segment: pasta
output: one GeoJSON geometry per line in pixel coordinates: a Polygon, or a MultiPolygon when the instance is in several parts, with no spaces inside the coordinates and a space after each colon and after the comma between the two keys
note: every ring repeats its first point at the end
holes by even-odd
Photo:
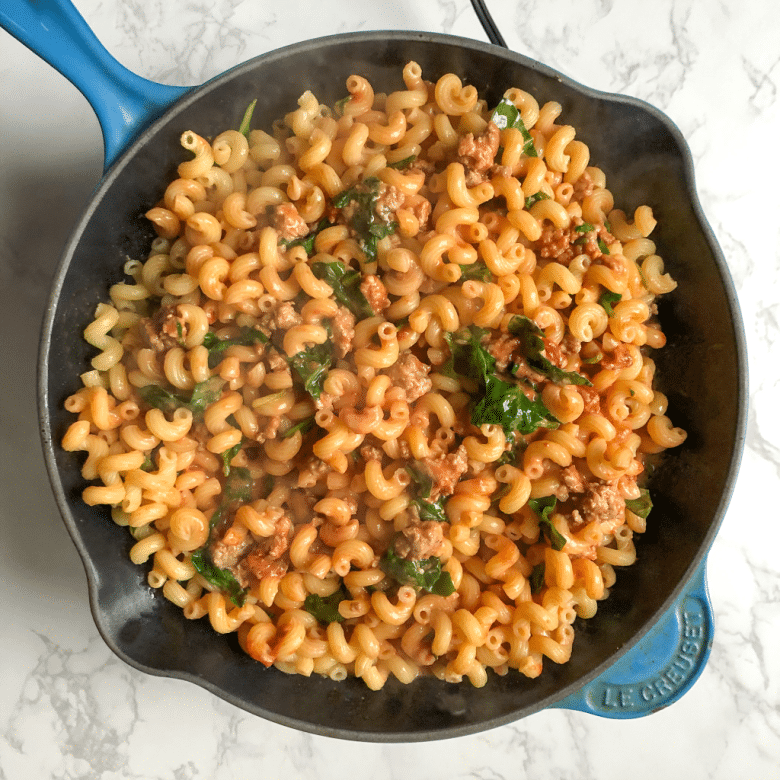
{"type": "Polygon", "coordinates": [[[108,505],[113,520],[133,534],[132,562],[150,567],[147,581],[189,618],[208,620],[218,633],[236,632],[242,649],[257,661],[289,673],[361,678],[370,689],[431,674],[445,681],[485,685],[489,671],[539,676],[545,659],[563,664],[571,657],[577,620],[592,618],[615,583],[615,568],[633,564],[652,503],[642,480],[648,457],[686,441],[669,416],[666,397],[653,387],[655,367],[649,353],[666,342],[656,316],[656,298],[676,288],[650,236],[657,225],[650,206],[640,205],[630,218],[619,209],[574,126],[557,123],[563,109],[511,86],[494,110],[452,72],[430,84],[413,61],[402,70],[403,87],[386,96],[358,74],[346,80],[347,97],[332,110],[307,91],[288,114],[266,129],[225,130],[211,141],[188,129],[180,143],[190,154],[146,216],[158,235],[146,260],[126,263],[127,282],[113,286],[83,335],[100,352],[65,405],[77,418],[61,438],[64,450],[84,453],[85,503],[108,505]]]}

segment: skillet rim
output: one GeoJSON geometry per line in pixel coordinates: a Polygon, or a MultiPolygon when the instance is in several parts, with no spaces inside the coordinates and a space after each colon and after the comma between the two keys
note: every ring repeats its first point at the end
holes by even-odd
{"type": "Polygon", "coordinates": [[[96,627],[110,649],[130,666],[151,675],[187,680],[242,709],[270,721],[317,735],[360,741],[391,742],[435,740],[472,734],[516,721],[561,701],[576,688],[570,684],[522,709],[474,724],[404,732],[367,732],[323,726],[272,712],[225,692],[214,683],[193,672],[151,667],[134,659],[121,649],[107,632],[99,604],[97,566],[88,551],[71,512],[71,500],[65,495],[56,462],[49,409],[48,382],[51,335],[62,287],[81,239],[104,193],[132,162],[136,152],[165,125],[193,103],[225,83],[255,68],[260,62],[269,63],[325,47],[352,42],[415,42],[425,45],[447,44],[471,51],[485,50],[497,58],[558,81],[586,100],[624,105],[651,116],[666,128],[673,140],[683,168],[685,191],[695,219],[710,250],[727,300],[737,365],[738,388],[733,449],[718,505],[697,552],[664,602],[625,643],[589,672],[576,680],[577,688],[586,686],[606,671],[656,627],[669,608],[686,589],[694,573],[703,563],[719,528],[733,492],[744,445],[748,403],[748,384],[746,340],[737,295],[723,253],[703,212],[696,188],[692,155],[681,131],[667,115],[643,100],[591,88],[535,60],[495,45],[453,35],[412,31],[378,31],[335,34],[295,43],[262,54],[236,66],[185,93],[159,117],[140,131],[103,176],[82,215],[74,227],[62,253],[53,280],[41,332],[38,365],[38,410],[44,458],[59,511],[82,560],[87,578],[90,607],[96,627]]]}

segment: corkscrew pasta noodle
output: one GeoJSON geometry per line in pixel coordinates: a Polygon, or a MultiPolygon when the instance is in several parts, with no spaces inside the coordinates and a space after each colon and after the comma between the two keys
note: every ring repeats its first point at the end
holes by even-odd
{"type": "Polygon", "coordinates": [[[665,344],[654,301],[677,286],[649,237],[657,227],[650,205],[638,205],[630,217],[616,208],[606,177],[555,101],[541,104],[520,85],[507,84],[502,102],[491,108],[462,77],[450,72],[429,83],[412,61],[388,95],[355,73],[345,82],[345,98],[332,108],[308,91],[273,126],[241,132],[227,127],[212,140],[187,129],[177,176],[145,214],[158,236],[146,257],[125,263],[129,281],[113,285],[83,336],[98,352],[64,407],[76,417],[61,439],[64,450],[83,453],[84,502],[109,506],[112,519],[133,535],[130,559],[148,568],[148,583],[192,620],[207,620],[217,633],[236,632],[241,648],[260,663],[294,674],[360,678],[374,691],[392,678],[407,685],[423,674],[482,687],[491,673],[541,675],[544,663],[569,661],[579,621],[592,618],[616,581],[616,569],[636,561],[652,504],[643,480],[648,457],[686,441],[655,381],[651,351],[665,344]]]}

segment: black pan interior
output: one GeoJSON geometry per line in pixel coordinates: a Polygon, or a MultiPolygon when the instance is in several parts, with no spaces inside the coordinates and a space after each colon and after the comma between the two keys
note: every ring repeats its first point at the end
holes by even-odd
{"type": "Polygon", "coordinates": [[[700,212],[694,191],[691,159],[680,133],[665,117],[642,103],[588,90],[519,55],[477,42],[419,33],[368,33],[329,38],[282,49],[236,68],[186,97],[139,138],[108,174],[65,251],[42,336],[39,387],[43,443],[53,485],[65,522],[85,562],[94,617],[105,640],[119,656],[143,671],[189,679],[253,713],[282,724],[325,735],[361,740],[406,741],[451,737],[492,727],[534,712],[580,688],[637,641],[662,614],[706,553],[729,498],[742,444],[746,381],[743,337],[735,296],[722,256],[700,212]],[[639,563],[620,574],[617,586],[593,619],[577,625],[573,660],[559,668],[547,661],[542,677],[531,681],[515,673],[492,677],[483,690],[425,679],[406,687],[390,681],[382,692],[370,693],[359,679],[337,684],[326,679],[288,676],[254,662],[239,651],[233,638],[216,635],[204,622],[187,622],[178,610],[145,584],[146,570],[129,562],[130,537],[112,523],[106,510],[82,504],[81,457],[63,452],[58,443],[71,420],[61,403],[74,390],[94,351],[83,343],[80,335],[111,283],[121,280],[125,258],[144,258],[153,235],[141,216],[161,195],[182,156],[178,138],[188,128],[208,137],[239,124],[245,107],[258,97],[253,124],[261,128],[293,108],[301,92],[310,88],[322,102],[332,103],[345,95],[345,81],[352,72],[368,77],[378,91],[401,89],[400,69],[413,58],[429,80],[454,71],[495,104],[508,86],[521,86],[542,101],[555,100],[563,104],[563,116],[591,148],[591,160],[604,169],[617,201],[629,214],[638,204],[650,203],[659,221],[658,248],[679,285],[660,310],[669,345],[657,361],[674,420],[690,432],[686,445],[656,471],[652,485],[655,503],[649,530],[639,542],[639,563]]]}

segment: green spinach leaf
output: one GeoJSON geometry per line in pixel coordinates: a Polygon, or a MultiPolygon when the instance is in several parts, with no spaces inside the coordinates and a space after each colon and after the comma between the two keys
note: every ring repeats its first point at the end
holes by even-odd
{"type": "Polygon", "coordinates": [[[526,209],[529,209],[538,202],[545,200],[550,199],[550,196],[541,190],[536,193],[526,198],[525,205],[526,209]]]}
{"type": "MultiPolygon", "coordinates": [[[[496,467],[503,465],[515,465],[517,461],[517,453],[512,444],[512,448],[505,451],[499,458],[496,462],[496,467]]],[[[512,438],[515,438],[514,434],[512,434],[512,438]]]]}
{"type": "Polygon", "coordinates": [[[413,561],[398,557],[391,546],[380,560],[379,566],[386,574],[400,584],[408,584],[437,595],[448,596],[455,591],[454,585],[448,572],[442,571],[440,559],[434,556],[418,561],[413,561]]]}
{"type": "Polygon", "coordinates": [[[415,492],[417,498],[426,498],[430,497],[431,492],[433,485],[433,478],[424,470],[411,465],[406,467],[407,472],[409,473],[416,487],[415,492]]]}
{"type": "Polygon", "coordinates": [[[372,262],[376,260],[376,249],[378,240],[394,233],[397,227],[397,223],[383,221],[376,212],[376,208],[381,182],[377,177],[370,177],[337,195],[332,202],[335,207],[342,209],[350,204],[355,204],[348,217],[348,223],[357,234],[360,245],[368,260],[372,262]]]}
{"type": "Polygon", "coordinates": [[[420,520],[424,522],[430,520],[442,523],[447,522],[447,517],[444,508],[443,500],[441,497],[435,501],[431,501],[420,498],[414,499],[412,502],[417,508],[420,520]]]}
{"type": "Polygon", "coordinates": [[[542,330],[530,319],[521,315],[516,315],[510,320],[508,329],[511,334],[517,336],[520,340],[523,353],[530,366],[544,375],[554,382],[590,386],[591,382],[585,377],[575,371],[567,372],[556,366],[542,354],[545,348],[542,330]]]}
{"type": "Polygon", "coordinates": [[[211,533],[216,527],[220,525],[222,521],[226,519],[228,510],[227,502],[223,501],[214,511],[210,517],[209,522],[209,528],[210,532],[209,539],[211,538],[211,533]]]}
{"type": "Polygon", "coordinates": [[[241,449],[243,442],[241,441],[221,454],[221,458],[223,463],[223,474],[227,477],[231,474],[231,462],[241,449]]]}
{"type": "Polygon", "coordinates": [[[214,333],[210,331],[205,334],[203,341],[203,346],[205,346],[209,354],[209,366],[212,368],[216,367],[222,359],[222,353],[232,346],[252,346],[259,343],[266,344],[271,340],[265,333],[255,328],[243,327],[238,336],[221,339],[214,333]]]}
{"type": "Polygon", "coordinates": [[[205,580],[220,590],[226,592],[233,603],[239,606],[243,606],[246,596],[246,589],[242,588],[230,570],[218,568],[213,562],[206,548],[201,548],[192,553],[191,560],[195,568],[205,580]]]}
{"type": "Polygon", "coordinates": [[[248,138],[250,130],[252,117],[254,111],[257,103],[257,98],[248,105],[238,131],[248,138]]]}
{"type": "Polygon", "coordinates": [[[640,489],[640,498],[634,499],[626,500],[626,508],[638,516],[646,519],[653,507],[648,490],[646,489],[640,489]]]}
{"type": "Polygon", "coordinates": [[[476,262],[474,263],[460,266],[461,272],[460,281],[473,280],[477,280],[485,282],[491,282],[493,275],[484,262],[476,262]]]}
{"type": "Polygon", "coordinates": [[[535,513],[539,519],[540,527],[548,539],[553,549],[560,551],[565,545],[567,540],[555,527],[550,516],[556,507],[557,499],[554,495],[535,499],[529,499],[528,504],[535,513]]]}
{"type": "Polygon", "coordinates": [[[460,375],[484,383],[485,376],[495,373],[496,360],[482,345],[482,341],[489,331],[473,325],[454,334],[445,333],[444,337],[450,349],[451,356],[445,368],[450,376],[460,375]]]}
{"type": "Polygon", "coordinates": [[[311,614],[319,621],[323,623],[343,622],[344,618],[340,613],[338,609],[339,604],[343,601],[350,598],[350,595],[343,584],[338,590],[328,596],[323,597],[315,593],[308,594],[304,602],[304,609],[311,614]]]}
{"type": "Polygon", "coordinates": [[[424,468],[418,468],[414,466],[407,466],[406,469],[412,478],[414,485],[413,491],[415,496],[410,503],[416,507],[420,521],[433,520],[439,522],[447,522],[447,517],[444,508],[443,497],[433,501],[429,500],[433,486],[433,479],[424,468]]]}
{"type": "Polygon", "coordinates": [[[193,389],[188,405],[192,410],[194,414],[202,414],[208,406],[216,401],[221,397],[224,381],[218,376],[213,376],[208,379],[196,384],[193,389]]]}
{"type": "Polygon", "coordinates": [[[232,467],[230,471],[223,488],[223,494],[226,501],[240,501],[247,502],[252,499],[252,489],[254,483],[249,470],[244,467],[232,467]]]}
{"type": "Polygon", "coordinates": [[[475,379],[480,385],[482,392],[480,399],[472,408],[471,421],[474,425],[491,424],[501,425],[507,437],[516,431],[524,434],[532,433],[540,427],[556,428],[559,424],[539,398],[531,402],[519,386],[504,381],[495,376],[496,368],[495,358],[482,346],[481,341],[487,331],[472,327],[455,335],[445,334],[451,353],[449,369],[452,373],[475,379]]]}
{"type": "Polygon", "coordinates": [[[490,120],[494,122],[500,129],[511,128],[515,128],[519,130],[524,140],[523,152],[526,156],[533,157],[538,156],[533,140],[522,119],[520,112],[508,98],[502,98],[491,115],[490,120]]]}
{"type": "Polygon", "coordinates": [[[606,290],[599,297],[598,302],[605,310],[608,316],[610,317],[614,316],[613,304],[622,300],[622,295],[623,294],[606,290]]]}
{"type": "Polygon", "coordinates": [[[396,161],[392,163],[387,163],[388,168],[398,169],[402,169],[407,167],[416,160],[416,155],[412,155],[408,157],[401,160],[396,161]]]}
{"type": "Polygon", "coordinates": [[[283,439],[289,438],[297,432],[301,432],[301,434],[307,433],[314,425],[314,416],[311,416],[300,421],[287,430],[282,435],[283,439]]]}
{"type": "Polygon", "coordinates": [[[179,408],[188,408],[196,415],[202,414],[208,405],[218,400],[221,395],[224,382],[220,377],[212,377],[207,380],[196,384],[188,397],[171,392],[157,385],[149,385],[139,388],[138,392],[144,402],[151,407],[157,408],[168,414],[179,408]]]}
{"type": "Polygon", "coordinates": [[[310,256],[314,254],[314,249],[316,238],[321,231],[333,225],[327,218],[322,218],[312,231],[308,235],[295,239],[280,239],[278,243],[286,249],[298,246],[304,247],[307,255],[310,256]]]}
{"type": "Polygon", "coordinates": [[[323,383],[333,363],[333,355],[330,343],[326,343],[313,345],[291,357],[287,359],[303,382],[306,390],[315,399],[319,398],[323,390],[323,383]]]}
{"type": "Polygon", "coordinates": [[[172,393],[165,389],[157,385],[150,384],[143,387],[138,388],[138,392],[144,403],[151,407],[159,409],[165,413],[169,414],[179,407],[186,407],[187,401],[180,396],[172,393]]]}
{"type": "Polygon", "coordinates": [[[475,425],[490,424],[500,425],[508,437],[516,431],[522,434],[532,433],[540,427],[547,428],[557,428],[559,424],[542,402],[540,397],[532,402],[517,385],[508,383],[492,375],[486,377],[484,397],[472,408],[471,422],[475,425]]]}
{"type": "Polygon", "coordinates": [[[542,562],[533,567],[530,579],[531,592],[534,594],[539,593],[545,584],[545,563],[542,562]]]}
{"type": "Polygon", "coordinates": [[[373,317],[375,313],[360,288],[362,280],[362,275],[360,271],[349,267],[340,262],[315,262],[311,267],[313,274],[319,279],[324,281],[332,288],[335,299],[351,311],[355,316],[357,320],[373,317]]]}

